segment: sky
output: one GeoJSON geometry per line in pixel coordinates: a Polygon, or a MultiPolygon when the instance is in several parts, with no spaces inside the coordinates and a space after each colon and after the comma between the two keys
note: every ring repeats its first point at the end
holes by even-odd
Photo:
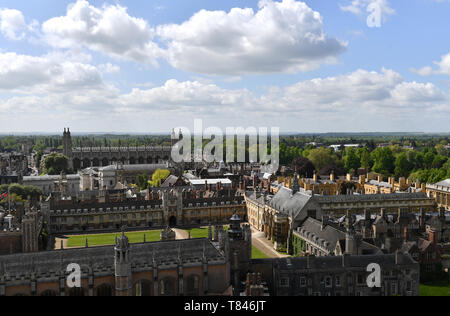
{"type": "Polygon", "coordinates": [[[257,127],[279,127],[281,132],[315,133],[338,132],[450,132],[450,19],[450,0],[232,0],[222,1],[200,0],[89,0],[0,0],[0,133],[61,132],[67,126],[74,132],[167,133],[177,127],[193,128],[195,119],[201,119],[204,127],[257,127]]]}

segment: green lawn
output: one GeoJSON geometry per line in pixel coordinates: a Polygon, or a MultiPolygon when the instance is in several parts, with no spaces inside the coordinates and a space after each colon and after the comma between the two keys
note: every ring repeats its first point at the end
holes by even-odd
{"type": "MultiPolygon", "coordinates": [[[[208,236],[208,228],[192,228],[194,229],[189,229],[185,231],[191,232],[191,238],[195,239],[196,238],[207,238],[208,236]]],[[[254,246],[252,246],[252,258],[255,259],[259,259],[270,258],[262,252],[257,248],[254,246]]],[[[214,235],[214,227],[212,227],[212,232],[214,235]]],[[[225,230],[229,228],[224,226],[225,230]]]]}
{"type": "MultiPolygon", "coordinates": [[[[191,232],[191,237],[192,239],[199,238],[208,238],[208,228],[206,227],[204,228],[199,228],[187,229],[186,232],[191,232]]],[[[212,227],[212,234],[214,237],[214,227],[212,227]]],[[[224,230],[228,230],[228,226],[224,226],[224,230]]]]}
{"type": "Polygon", "coordinates": [[[450,296],[450,281],[446,281],[448,282],[439,282],[432,284],[428,285],[422,284],[420,286],[420,296],[450,296]]]}
{"type": "Polygon", "coordinates": [[[257,248],[254,246],[252,246],[252,259],[262,259],[269,258],[269,256],[268,256],[261,251],[257,248]]]}
{"type": "MultiPolygon", "coordinates": [[[[84,247],[86,243],[86,237],[88,240],[88,246],[96,246],[113,245],[115,242],[115,238],[122,233],[110,233],[108,234],[82,235],[68,236],[67,247],[84,247]]],[[[126,232],[125,234],[129,239],[130,243],[136,243],[143,242],[145,233],[147,243],[148,242],[160,241],[160,230],[151,230],[153,231],[137,232],[126,232]]]]}

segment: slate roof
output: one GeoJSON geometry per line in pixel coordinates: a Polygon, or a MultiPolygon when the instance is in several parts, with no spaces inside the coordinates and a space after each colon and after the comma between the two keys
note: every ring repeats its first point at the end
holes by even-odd
{"type": "Polygon", "coordinates": [[[288,188],[284,187],[280,187],[278,191],[268,204],[273,208],[277,210],[281,213],[291,216],[295,215],[302,210],[311,198],[311,195],[301,192],[297,192],[296,194],[292,194],[292,190],[288,188]]]}
{"type": "Polygon", "coordinates": [[[427,195],[422,192],[417,193],[403,193],[381,194],[364,194],[342,195],[315,195],[314,198],[318,203],[343,203],[347,202],[370,201],[398,200],[402,200],[406,199],[410,200],[419,199],[429,199],[427,195]]]}
{"type": "Polygon", "coordinates": [[[446,179],[446,180],[436,183],[435,185],[440,186],[449,187],[450,189],[450,179],[446,179]]]}
{"type": "MultiPolygon", "coordinates": [[[[61,270],[62,266],[64,271],[66,267],[69,263],[76,263],[80,265],[82,269],[87,267],[92,263],[94,269],[102,267],[110,268],[114,266],[114,246],[106,246],[102,247],[96,247],[39,252],[35,253],[26,253],[0,256],[0,271],[2,264],[5,275],[28,275],[33,269],[37,273],[54,273],[61,270]]],[[[179,251],[183,260],[198,259],[203,257],[203,249],[205,249],[205,255],[208,260],[220,260],[224,258],[222,254],[218,251],[210,241],[206,239],[191,239],[189,240],[182,240],[159,242],[131,244],[131,249],[130,254],[133,264],[149,262],[152,263],[154,254],[156,262],[161,263],[165,262],[169,263],[178,262],[179,251]]]]}
{"type": "MultiPolygon", "coordinates": [[[[348,267],[356,267],[365,268],[372,263],[377,263],[384,268],[393,267],[397,266],[395,258],[397,254],[379,254],[377,255],[357,255],[348,256],[348,267]]],[[[308,258],[304,257],[299,257],[295,258],[286,258],[272,259],[279,270],[307,269],[307,262],[308,258]]],[[[334,269],[338,267],[342,267],[342,256],[325,256],[323,257],[314,257],[312,261],[312,266],[316,269],[334,269]]],[[[417,263],[412,259],[410,255],[406,254],[403,256],[404,264],[417,265],[417,263]]]]}

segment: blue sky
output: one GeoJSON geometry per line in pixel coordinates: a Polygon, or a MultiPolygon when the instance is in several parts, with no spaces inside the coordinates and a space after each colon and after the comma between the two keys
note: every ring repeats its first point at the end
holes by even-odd
{"type": "Polygon", "coordinates": [[[312,1],[276,0],[249,1],[239,0],[216,1],[196,0],[143,1],[29,0],[25,1],[0,1],[0,111],[0,132],[57,132],[68,126],[78,132],[166,132],[179,125],[192,128],[194,119],[204,119],[204,126],[235,127],[279,127],[284,132],[366,132],[370,131],[449,132],[450,110],[450,44],[448,40],[450,0],[316,0],[312,1]],[[379,27],[370,27],[367,22],[371,5],[379,12],[379,27]]]}

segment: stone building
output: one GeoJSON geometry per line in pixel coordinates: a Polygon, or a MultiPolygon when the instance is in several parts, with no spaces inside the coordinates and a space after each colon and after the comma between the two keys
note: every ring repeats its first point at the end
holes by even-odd
{"type": "Polygon", "coordinates": [[[145,229],[170,226],[192,226],[225,223],[235,213],[245,220],[246,212],[244,197],[235,195],[235,191],[227,190],[221,195],[204,196],[204,192],[174,188],[165,190],[149,190],[146,200],[135,199],[114,201],[109,200],[97,201],[80,201],[70,200],[64,201],[52,199],[41,203],[41,209],[46,218],[50,234],[59,234],[93,232],[105,232],[114,231],[125,225],[133,229],[145,229]]]}
{"type": "Polygon", "coordinates": [[[252,261],[252,272],[260,274],[263,280],[267,282],[270,294],[274,296],[419,296],[420,274],[419,264],[413,260],[409,254],[398,252],[390,255],[372,255],[354,256],[350,255],[321,257],[310,256],[301,258],[261,259],[252,261]],[[367,280],[371,272],[367,271],[368,266],[373,263],[379,264],[381,271],[380,287],[368,287],[367,280]]]}
{"type": "Polygon", "coordinates": [[[80,189],[80,183],[81,179],[80,175],[76,174],[72,174],[70,175],[54,175],[32,176],[27,176],[23,177],[23,185],[35,186],[41,189],[44,195],[48,196],[55,191],[60,191],[62,183],[64,185],[66,196],[76,196],[80,189]]]}
{"type": "Polygon", "coordinates": [[[80,181],[80,191],[86,191],[101,190],[105,188],[109,190],[114,189],[118,183],[127,184],[136,184],[138,176],[146,174],[151,179],[152,174],[159,169],[171,170],[168,163],[156,164],[144,164],[126,165],[118,162],[117,164],[103,167],[90,167],[79,171],[80,181]]]}
{"type": "Polygon", "coordinates": [[[69,158],[69,168],[76,171],[82,169],[92,167],[97,167],[113,165],[120,161],[123,165],[146,164],[160,164],[170,161],[172,146],[136,147],[73,147],[71,134],[69,128],[64,130],[62,140],[63,150],[63,154],[69,158]]]}
{"type": "Polygon", "coordinates": [[[363,214],[366,210],[373,214],[380,214],[383,208],[386,214],[391,213],[397,214],[400,208],[409,212],[418,212],[423,209],[427,212],[432,212],[436,210],[436,203],[424,193],[361,194],[335,195],[318,195],[300,188],[298,178],[294,177],[292,188],[281,186],[275,195],[262,195],[256,192],[246,192],[245,198],[249,223],[256,229],[265,233],[267,238],[274,241],[275,248],[285,245],[290,252],[290,243],[293,232],[309,217],[320,220],[324,215],[333,218],[337,218],[347,214],[356,215],[363,214]]]}
{"type": "Polygon", "coordinates": [[[450,211],[450,178],[435,184],[427,184],[426,187],[426,191],[428,196],[435,199],[439,207],[443,207],[448,211],[450,211]]]}
{"type": "Polygon", "coordinates": [[[61,250],[55,251],[0,256],[0,296],[134,296],[221,295],[231,294],[230,285],[229,265],[224,254],[209,239],[196,239],[149,243],[139,243],[130,245],[127,237],[122,234],[116,241],[115,246],[61,250]],[[68,288],[66,280],[69,274],[66,269],[70,263],[77,263],[81,268],[81,288],[68,288]]]}

